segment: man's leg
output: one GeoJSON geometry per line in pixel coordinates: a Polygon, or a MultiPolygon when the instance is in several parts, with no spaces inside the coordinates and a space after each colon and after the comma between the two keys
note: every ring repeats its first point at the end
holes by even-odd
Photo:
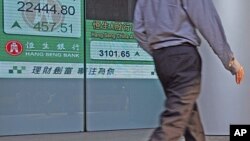
{"type": "Polygon", "coordinates": [[[184,136],[185,137],[185,141],[205,141],[205,136],[201,121],[198,108],[197,104],[195,104],[193,108],[193,110],[191,114],[191,116],[188,123],[184,136]]]}
{"type": "MultiPolygon", "coordinates": [[[[161,116],[161,126],[155,130],[151,137],[150,141],[178,141],[180,137],[184,134],[193,110],[193,108],[200,92],[201,70],[201,62],[200,57],[197,51],[194,47],[172,47],[169,48],[158,50],[153,54],[154,59],[157,73],[164,89],[167,98],[166,102],[165,109],[161,116]]],[[[198,141],[203,141],[202,139],[198,141]]]]}

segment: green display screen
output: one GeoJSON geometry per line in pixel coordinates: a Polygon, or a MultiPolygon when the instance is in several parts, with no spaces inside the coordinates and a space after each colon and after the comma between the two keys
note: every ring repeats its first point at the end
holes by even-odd
{"type": "Polygon", "coordinates": [[[134,38],[133,29],[132,23],[128,22],[121,22],[98,20],[86,20],[86,51],[87,65],[87,69],[86,73],[89,78],[140,78],[146,78],[153,79],[157,78],[156,76],[152,59],[138,44],[134,38]]]}
{"type": "Polygon", "coordinates": [[[0,66],[0,77],[5,78],[83,78],[84,39],[83,34],[84,25],[83,0],[0,0],[0,6],[2,9],[0,12],[0,66]]]}
{"type": "Polygon", "coordinates": [[[84,0],[0,0],[0,7],[2,7],[0,14],[0,78],[78,78],[83,79],[84,75],[84,63],[86,63],[86,77],[92,79],[114,78],[137,79],[153,79],[157,78],[155,72],[152,59],[138,44],[134,38],[133,30],[133,26],[131,22],[126,22],[107,20],[84,20],[84,0]],[[84,29],[87,29],[84,35],[84,29]],[[83,61],[86,56],[86,62],[83,61]],[[86,49],[83,48],[86,44],[86,49]]]}

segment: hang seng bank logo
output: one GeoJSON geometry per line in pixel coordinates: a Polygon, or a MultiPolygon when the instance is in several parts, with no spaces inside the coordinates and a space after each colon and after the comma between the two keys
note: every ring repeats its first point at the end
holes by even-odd
{"type": "Polygon", "coordinates": [[[64,20],[64,14],[61,12],[64,10],[62,5],[61,4],[58,0],[25,0],[22,2],[26,5],[24,6],[25,12],[22,13],[22,16],[27,25],[34,29],[35,30],[47,32],[50,31],[52,32],[55,28],[56,30],[64,20]]]}
{"type": "Polygon", "coordinates": [[[5,49],[8,54],[12,56],[16,56],[20,55],[23,51],[23,47],[22,43],[16,40],[11,40],[10,42],[9,40],[6,44],[5,49]]]}

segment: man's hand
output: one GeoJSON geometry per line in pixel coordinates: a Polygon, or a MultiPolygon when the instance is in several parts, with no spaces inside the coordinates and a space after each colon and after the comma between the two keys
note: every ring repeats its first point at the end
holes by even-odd
{"type": "Polygon", "coordinates": [[[244,77],[244,72],[245,74],[244,69],[242,66],[239,71],[235,74],[235,79],[237,84],[240,84],[244,77]]]}

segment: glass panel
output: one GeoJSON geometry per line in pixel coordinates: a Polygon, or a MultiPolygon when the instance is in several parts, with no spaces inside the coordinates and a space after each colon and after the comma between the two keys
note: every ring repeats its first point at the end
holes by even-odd
{"type": "Polygon", "coordinates": [[[164,100],[163,94],[156,75],[151,57],[144,51],[140,48],[134,38],[132,24],[133,12],[136,0],[86,0],[86,13],[87,17],[86,24],[86,53],[87,69],[86,73],[87,77],[87,128],[89,131],[100,130],[125,129],[138,128],[148,128],[155,127],[158,123],[158,119],[164,100]]]}
{"type": "Polygon", "coordinates": [[[83,40],[84,27],[83,22],[83,0],[74,1],[64,0],[19,0],[15,1],[11,0],[0,0],[0,6],[2,9],[0,12],[0,43],[0,87],[1,91],[0,96],[0,135],[32,134],[37,133],[47,133],[66,132],[83,131],[83,88],[83,76],[84,71],[83,66],[84,55],[83,40]]]}

